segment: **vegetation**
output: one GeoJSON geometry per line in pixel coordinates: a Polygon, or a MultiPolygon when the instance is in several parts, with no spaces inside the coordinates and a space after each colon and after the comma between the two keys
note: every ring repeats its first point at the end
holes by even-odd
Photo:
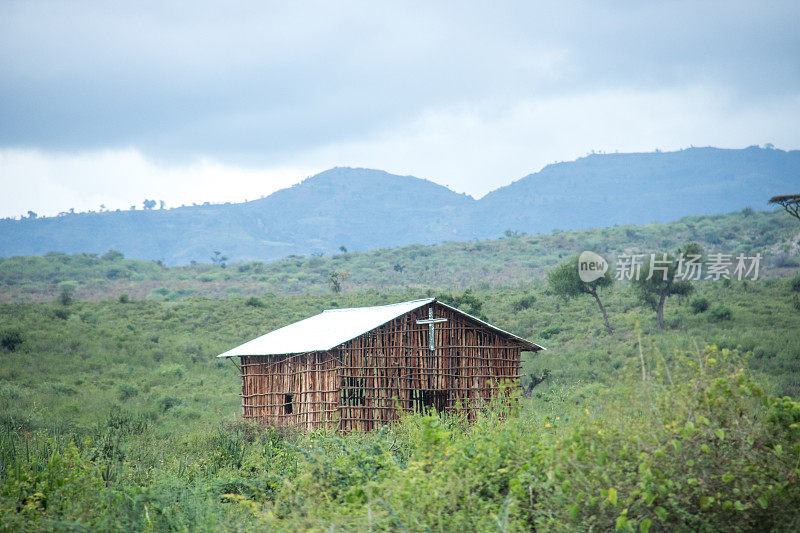
{"type": "MultiPolygon", "coordinates": [[[[679,277],[678,264],[678,259],[664,252],[661,259],[655,259],[655,255],[651,256],[651,261],[643,264],[639,275],[633,278],[631,282],[640,299],[647,304],[656,312],[658,327],[663,330],[664,326],[663,309],[668,297],[674,295],[685,296],[691,293],[695,287],[688,281],[681,281],[679,277]]],[[[699,247],[692,247],[696,250],[699,251],[699,247]]]]}
{"type": "Polygon", "coordinates": [[[243,341],[326,308],[385,303],[429,295],[414,289],[294,296],[261,295],[256,306],[250,298],[71,302],[67,319],[57,316],[61,303],[13,303],[0,306],[0,322],[25,338],[13,350],[0,350],[0,528],[9,530],[94,529],[174,530],[341,529],[465,531],[592,528],[648,531],[682,529],[792,529],[799,519],[800,404],[784,397],[800,392],[800,315],[791,305],[791,279],[771,279],[746,283],[696,283],[697,296],[734,311],[722,321],[694,312],[689,302],[668,300],[664,331],[636,326],[650,312],[627,283],[618,285],[603,299],[618,328],[610,338],[590,299],[558,299],[541,280],[516,287],[476,287],[468,292],[446,295],[459,304],[476,306],[492,323],[546,345],[548,350],[526,360],[523,373],[537,375],[550,368],[550,377],[514,406],[488,406],[479,422],[466,427],[457,416],[415,415],[373,434],[339,435],[325,430],[307,436],[265,429],[241,422],[236,369],[213,356],[243,341]]]}
{"type": "Polygon", "coordinates": [[[437,246],[411,245],[399,248],[337,254],[330,256],[290,256],[275,262],[227,263],[225,270],[214,264],[198,264],[180,267],[166,267],[156,262],[127,259],[119,252],[69,255],[56,253],[39,256],[0,258],[0,301],[47,301],[57,298],[65,281],[74,284],[73,297],[80,300],[116,299],[123,293],[136,300],[177,300],[198,296],[217,298],[260,296],[266,293],[300,295],[330,292],[330,273],[347,271],[347,287],[383,290],[400,287],[449,292],[483,284],[500,287],[544,279],[550,269],[585,250],[593,250],[608,258],[611,270],[615,269],[614,260],[623,254],[658,254],[675,250],[692,241],[699,243],[708,255],[715,253],[755,255],[762,253],[761,277],[787,276],[797,273],[800,251],[794,239],[797,233],[797,222],[780,212],[736,212],[727,214],[690,217],[666,224],[633,225],[536,235],[516,235],[492,241],[452,242],[437,246]]]}
{"type": "Polygon", "coordinates": [[[800,194],[793,194],[789,195],[781,195],[770,198],[769,203],[779,205],[784,208],[785,211],[792,216],[800,220],[800,194]]]}
{"type": "Polygon", "coordinates": [[[550,288],[556,294],[568,298],[586,294],[593,296],[602,314],[606,330],[610,336],[614,332],[609,323],[607,312],[600,299],[597,289],[611,286],[614,281],[614,275],[611,270],[607,270],[598,278],[587,283],[580,278],[578,266],[579,259],[577,256],[571,260],[551,270],[547,277],[550,288]]]}
{"type": "Polygon", "coordinates": [[[89,530],[304,530],[443,531],[610,530],[631,531],[796,529],[800,523],[800,417],[800,387],[800,276],[789,260],[796,255],[789,216],[754,212],[684,219],[669,225],[632,226],[532,236],[512,234],[502,240],[343,253],[330,257],[292,257],[279,262],[172,267],[124,258],[118,253],[9,258],[0,265],[0,471],[0,531],[89,530]],[[369,434],[341,434],[325,430],[306,435],[260,427],[241,421],[238,371],[214,356],[246,340],[329,308],[382,304],[431,296],[545,346],[548,350],[524,356],[522,387],[529,395],[507,405],[487,405],[479,421],[467,426],[456,414],[407,415],[397,424],[369,434]],[[764,280],[691,281],[692,298],[664,298],[663,331],[634,283],[622,282],[602,288],[602,301],[616,332],[610,337],[593,298],[562,298],[544,274],[583,250],[660,252],[678,249],[693,240],[711,252],[765,254],[764,280]],[[346,271],[350,276],[339,292],[330,291],[329,274],[346,271]],[[786,253],[779,267],[772,259],[786,253]]]}

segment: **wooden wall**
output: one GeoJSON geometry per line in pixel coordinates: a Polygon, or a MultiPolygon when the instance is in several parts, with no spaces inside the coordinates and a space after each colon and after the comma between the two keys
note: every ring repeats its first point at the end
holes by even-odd
{"type": "Polygon", "coordinates": [[[270,356],[250,356],[241,358],[241,365],[243,417],[257,419],[268,425],[277,427],[296,426],[308,430],[336,423],[339,401],[338,354],[329,352],[312,352],[301,354],[270,356]]]}
{"type": "Polygon", "coordinates": [[[313,429],[328,425],[344,430],[370,430],[398,418],[398,410],[453,410],[459,404],[472,419],[478,408],[496,394],[502,382],[520,378],[520,345],[481,324],[434,302],[394,320],[343,345],[342,350],[285,356],[242,357],[242,390],[244,417],[260,419],[268,425],[280,426],[297,425],[304,429],[313,429]],[[418,325],[415,320],[427,318],[431,304],[436,318],[448,318],[447,322],[435,324],[435,351],[429,350],[428,325],[418,325]],[[293,407],[286,409],[287,394],[292,395],[293,407]]]}

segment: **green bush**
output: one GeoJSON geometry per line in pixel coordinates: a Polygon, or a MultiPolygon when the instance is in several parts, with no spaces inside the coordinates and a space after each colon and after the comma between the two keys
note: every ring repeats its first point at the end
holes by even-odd
{"type": "Polygon", "coordinates": [[[17,328],[8,328],[6,329],[0,330],[0,347],[11,352],[15,351],[25,340],[25,337],[21,329],[17,328]]]}
{"type": "Polygon", "coordinates": [[[789,285],[792,291],[796,292],[800,292],[800,274],[793,276],[789,281],[789,285]]]}
{"type": "Polygon", "coordinates": [[[732,319],[732,312],[730,308],[722,304],[718,304],[710,308],[708,312],[710,319],[717,322],[724,321],[732,319]]]}
{"type": "Polygon", "coordinates": [[[175,378],[180,378],[184,376],[185,369],[182,365],[175,363],[162,364],[159,369],[159,373],[162,377],[175,378]]]}
{"type": "Polygon", "coordinates": [[[159,407],[162,412],[166,412],[171,409],[181,404],[182,403],[181,399],[171,396],[164,396],[159,401],[159,407]]]}
{"type": "Polygon", "coordinates": [[[139,389],[133,385],[127,383],[123,383],[117,387],[118,391],[118,399],[121,401],[126,401],[134,397],[139,394],[139,389]]]}
{"type": "Polygon", "coordinates": [[[690,304],[691,310],[692,308],[693,313],[697,314],[705,312],[709,307],[709,302],[707,298],[700,296],[701,297],[696,297],[691,300],[690,304]]]}
{"type": "Polygon", "coordinates": [[[67,321],[71,315],[71,313],[68,309],[64,308],[57,308],[53,309],[53,314],[56,318],[67,321]]]}
{"type": "Polygon", "coordinates": [[[113,249],[104,253],[100,258],[106,261],[119,261],[124,259],[124,253],[113,249]]]}
{"type": "Polygon", "coordinates": [[[784,477],[800,452],[799,430],[796,422],[800,417],[800,403],[770,397],[741,370],[742,360],[737,354],[711,346],[698,359],[682,357],[684,366],[673,371],[674,385],[654,386],[645,382],[609,391],[603,402],[605,415],[595,418],[591,414],[544,439],[544,445],[529,468],[522,468],[512,492],[522,502],[530,502],[522,509],[529,525],[548,530],[649,530],[761,530],[780,529],[798,519],[796,511],[800,495],[794,474],[784,477]]]}
{"type": "Polygon", "coordinates": [[[512,304],[512,309],[517,312],[532,308],[536,301],[536,297],[532,294],[528,294],[514,300],[512,304]]]}
{"type": "Polygon", "coordinates": [[[261,308],[265,307],[265,305],[263,301],[256,297],[251,297],[246,300],[245,305],[257,308],[261,308]]]}

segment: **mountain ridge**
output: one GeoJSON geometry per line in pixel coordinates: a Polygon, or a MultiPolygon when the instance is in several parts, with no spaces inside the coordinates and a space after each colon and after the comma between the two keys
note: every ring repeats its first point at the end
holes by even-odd
{"type": "Polygon", "coordinates": [[[427,244],[497,237],[507,230],[530,233],[676,220],[683,216],[726,212],[746,207],[767,208],[768,197],[800,188],[800,152],[753,147],[742,149],[692,148],[675,152],[649,152],[622,154],[594,154],[572,161],[552,164],[477,199],[422,178],[395,175],[381,170],[344,167],[332,168],[258,200],[157,210],[81,213],[40,219],[0,220],[0,256],[39,255],[52,251],[101,253],[114,248],[133,258],[161,260],[168,264],[186,264],[192,261],[207,262],[215,249],[236,260],[274,260],[285,256],[331,253],[342,247],[363,250],[416,243],[427,244]]]}

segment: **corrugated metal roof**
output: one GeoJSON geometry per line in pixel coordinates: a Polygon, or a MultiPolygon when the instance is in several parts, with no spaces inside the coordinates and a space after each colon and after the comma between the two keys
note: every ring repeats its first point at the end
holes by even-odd
{"type": "MultiPolygon", "coordinates": [[[[435,298],[423,299],[381,306],[339,309],[326,310],[319,314],[283,327],[252,340],[216,357],[229,357],[255,355],[278,355],[330,350],[362,334],[372,330],[404,314],[435,301],[435,298]]],[[[536,351],[543,348],[520,337],[513,335],[450,306],[446,306],[501,333],[516,339],[528,349],[536,351]]]]}
{"type": "Polygon", "coordinates": [[[329,350],[408,312],[432,302],[433,298],[424,299],[382,306],[326,310],[319,314],[283,327],[248,342],[218,356],[225,357],[251,355],[274,355],[329,350]]]}

